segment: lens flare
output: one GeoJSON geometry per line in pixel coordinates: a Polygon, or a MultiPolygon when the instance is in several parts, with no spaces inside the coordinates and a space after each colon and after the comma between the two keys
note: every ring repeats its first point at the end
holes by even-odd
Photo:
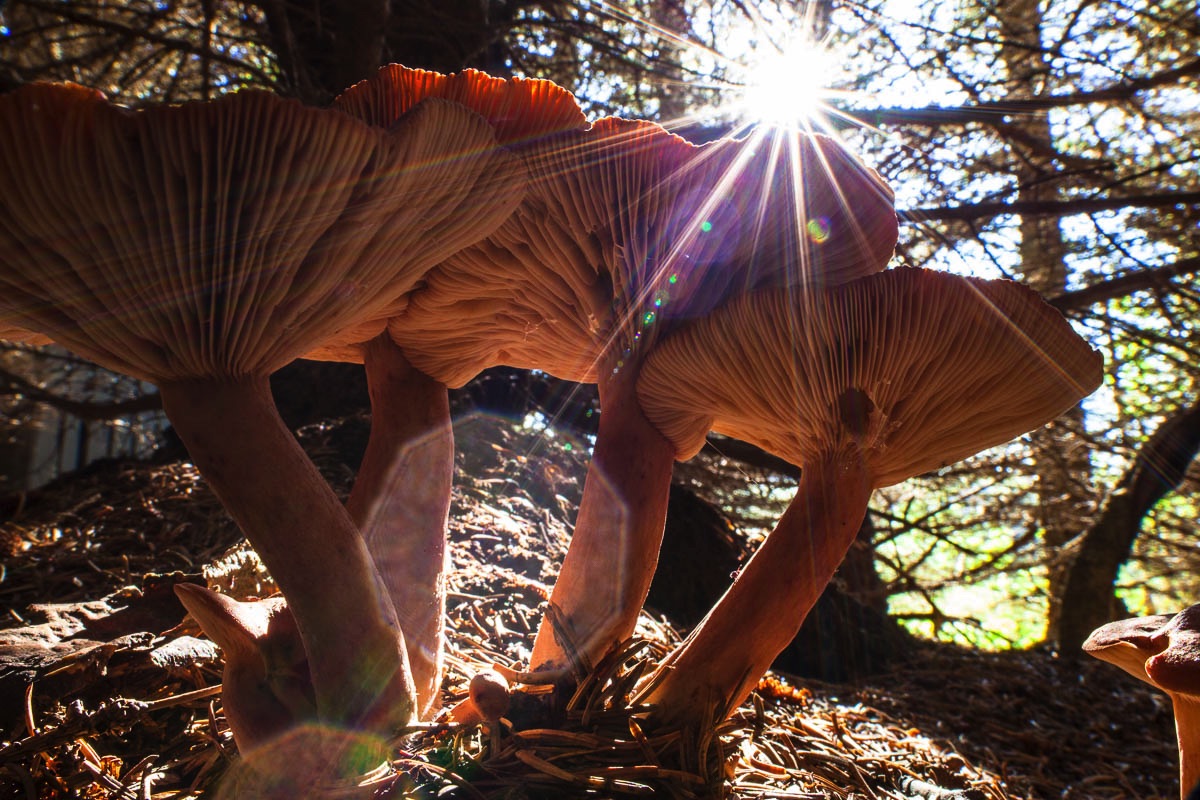
{"type": "Polygon", "coordinates": [[[831,231],[830,221],[825,217],[818,217],[809,219],[805,227],[809,239],[815,243],[819,244],[824,242],[829,238],[831,231]]]}

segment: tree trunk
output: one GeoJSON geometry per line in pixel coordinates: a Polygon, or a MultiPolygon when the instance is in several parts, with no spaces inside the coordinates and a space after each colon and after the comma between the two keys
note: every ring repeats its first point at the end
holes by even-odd
{"type": "Polygon", "coordinates": [[[351,0],[344,2],[295,3],[281,0],[260,3],[266,22],[267,43],[278,58],[282,90],[310,104],[325,105],[351,85],[370,76],[382,64],[391,62],[447,73],[473,66],[486,67],[492,58],[490,47],[498,32],[489,22],[490,4],[489,0],[441,0],[437,4],[416,0],[351,0]]]}
{"type": "Polygon", "coordinates": [[[1074,557],[1064,572],[1057,630],[1057,646],[1064,655],[1075,654],[1092,630],[1121,615],[1113,591],[1120,566],[1128,559],[1140,530],[1142,520],[1162,497],[1179,486],[1200,447],[1200,404],[1200,399],[1162,424],[1144,445],[1109,497],[1099,518],[1074,544],[1074,557]]]}
{"type": "MultiPolygon", "coordinates": [[[[1083,415],[1076,408],[1032,435],[1037,480],[1035,489],[1038,501],[1033,523],[1041,531],[1051,564],[1048,636],[1055,636],[1062,582],[1060,551],[1076,534],[1091,510],[1087,493],[1091,471],[1088,450],[1082,443],[1083,415]]],[[[1000,53],[1009,73],[1010,93],[1034,97],[1048,93],[1045,76],[1051,73],[1041,43],[1041,12],[1038,0],[1018,0],[997,7],[1004,43],[1000,53]]],[[[1058,200],[1060,183],[1054,160],[1056,150],[1047,111],[1025,114],[1010,126],[1014,134],[1009,137],[1018,185],[1018,203],[1058,200]]],[[[1067,286],[1066,248],[1058,216],[1022,215],[1020,223],[1020,266],[1022,281],[1046,296],[1062,295],[1067,286]]]]}

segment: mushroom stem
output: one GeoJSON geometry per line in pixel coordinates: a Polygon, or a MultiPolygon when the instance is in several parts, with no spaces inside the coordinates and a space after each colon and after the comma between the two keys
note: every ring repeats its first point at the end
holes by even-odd
{"type": "MultiPolygon", "coordinates": [[[[635,394],[636,368],[613,369],[613,364],[602,366],[599,387],[601,411],[599,428],[570,545],[549,600],[561,611],[567,634],[581,664],[594,665],[610,647],[630,637],[652,581],[663,536],[675,449],[644,416],[635,394]]],[[[554,627],[547,616],[539,626],[530,663],[536,669],[554,669],[570,665],[568,650],[556,639],[554,627]]]]}
{"type": "Polygon", "coordinates": [[[282,597],[243,603],[195,584],[181,583],[175,586],[175,594],[209,637],[221,647],[224,660],[221,695],[225,715],[239,750],[244,753],[271,740],[298,724],[316,717],[307,660],[295,628],[294,618],[282,597]]]}
{"type": "Polygon", "coordinates": [[[794,637],[853,542],[864,517],[872,487],[871,475],[857,454],[853,458],[826,457],[804,467],[797,493],[778,523],[709,614],[662,665],[646,696],[638,701],[654,705],[650,720],[658,726],[703,728],[723,719],[747,697],[775,658],[794,637]]]}
{"type": "Polygon", "coordinates": [[[395,607],[404,635],[417,696],[418,712],[423,716],[435,708],[440,696],[445,598],[446,529],[451,495],[454,460],[454,445],[446,386],[414,368],[386,333],[365,344],[364,360],[372,408],[371,433],[358,476],[346,506],[354,522],[359,526],[370,554],[395,607]]]}
{"type": "Polygon", "coordinates": [[[412,721],[415,699],[404,644],[390,600],[380,594],[379,577],[352,519],[278,416],[265,376],[236,379],[191,381],[160,384],[163,406],[197,467],[248,538],[288,600],[307,654],[320,718],[384,733],[412,721]]]}
{"type": "Polygon", "coordinates": [[[1180,794],[1182,799],[1188,797],[1190,791],[1200,783],[1200,699],[1187,695],[1171,692],[1177,734],[1180,765],[1180,794]]]}

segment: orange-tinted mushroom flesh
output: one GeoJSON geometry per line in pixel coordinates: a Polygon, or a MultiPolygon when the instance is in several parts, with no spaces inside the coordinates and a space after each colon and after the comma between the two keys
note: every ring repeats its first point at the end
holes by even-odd
{"type": "MultiPolygon", "coordinates": [[[[387,731],[412,719],[416,700],[402,635],[391,602],[379,594],[377,573],[355,523],[278,416],[266,378],[224,382],[164,382],[159,385],[164,410],[202,475],[250,541],[287,599],[307,652],[320,715],[324,720],[350,723],[369,730],[387,731]]],[[[237,698],[225,701],[228,708],[236,708],[237,698]]]]}
{"type": "Polygon", "coordinates": [[[804,468],[797,495],[779,523],[713,610],[666,662],[642,700],[655,705],[651,720],[658,725],[705,727],[726,716],[743,701],[776,656],[794,636],[855,537],[872,490],[952,462],[1045,423],[1093,390],[1101,380],[1101,360],[1058,314],[1027,289],[1008,281],[983,281],[922,270],[897,269],[822,292],[767,292],[746,296],[667,339],[648,359],[637,388],[647,415],[687,457],[698,450],[710,428],[749,441],[804,468]]]}
{"type": "Polygon", "coordinates": [[[1083,644],[1083,650],[1093,656],[1113,664],[1139,679],[1167,693],[1171,699],[1175,718],[1179,758],[1180,796],[1185,799],[1200,782],[1200,605],[1194,605],[1174,615],[1160,615],[1116,621],[1097,628],[1083,644]]]}
{"type": "Polygon", "coordinates": [[[494,725],[508,712],[511,702],[511,693],[508,681],[496,671],[488,669],[475,674],[470,681],[468,696],[450,710],[449,716],[452,721],[466,726],[486,722],[494,725]]]}

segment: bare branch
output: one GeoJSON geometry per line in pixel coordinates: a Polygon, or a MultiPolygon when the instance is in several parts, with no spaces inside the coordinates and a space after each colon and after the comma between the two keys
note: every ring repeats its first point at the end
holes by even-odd
{"type": "Polygon", "coordinates": [[[161,409],[161,400],[157,394],[149,394],[123,401],[103,402],[80,401],[60,396],[44,389],[11,372],[0,370],[0,393],[11,395],[21,395],[87,421],[109,420],[143,412],[161,409]]]}
{"type": "Polygon", "coordinates": [[[1200,270],[1200,256],[1180,260],[1172,264],[1128,273],[1073,291],[1062,294],[1050,299],[1049,303],[1063,312],[1079,311],[1095,303],[1103,302],[1153,288],[1169,288],[1173,278],[1194,274],[1200,270]]]}
{"type": "Polygon", "coordinates": [[[933,221],[957,220],[961,221],[1012,214],[1042,216],[1061,216],[1127,208],[1160,208],[1181,205],[1200,205],[1200,191],[1168,192],[1134,196],[1081,198],[1066,200],[1024,201],[982,203],[948,207],[915,209],[897,212],[901,224],[912,224],[933,221]]]}
{"type": "Polygon", "coordinates": [[[983,102],[967,106],[912,108],[893,108],[869,110],[837,108],[838,116],[843,115],[849,119],[832,120],[835,126],[866,125],[870,126],[891,125],[921,125],[934,126],[973,123],[998,124],[1011,115],[1028,114],[1058,108],[1095,103],[1108,103],[1129,99],[1139,92],[1178,82],[1182,79],[1200,75],[1200,59],[1195,59],[1179,67],[1139,78],[1119,82],[1098,90],[1014,100],[983,102]]]}

